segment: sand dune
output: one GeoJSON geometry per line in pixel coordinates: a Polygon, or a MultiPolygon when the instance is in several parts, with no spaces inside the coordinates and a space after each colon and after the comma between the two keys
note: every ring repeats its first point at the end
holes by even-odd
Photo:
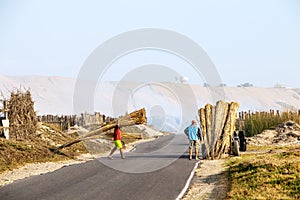
{"type": "MultiPolygon", "coordinates": [[[[0,89],[7,98],[9,91],[19,88],[29,88],[32,92],[38,114],[72,114],[75,112],[90,112],[99,111],[107,115],[114,116],[118,116],[141,107],[146,107],[149,119],[148,120],[158,124],[162,130],[164,127],[175,128],[174,124],[188,123],[189,120],[197,115],[197,108],[202,107],[207,103],[215,103],[216,100],[221,99],[228,101],[236,101],[240,103],[240,110],[262,110],[277,109],[281,110],[290,109],[300,109],[300,89],[284,88],[243,87],[220,87],[210,88],[197,85],[191,85],[175,83],[152,83],[146,84],[130,82],[107,82],[99,84],[93,92],[92,100],[85,96],[85,91],[74,97],[74,91],[76,79],[61,77],[27,76],[18,77],[6,76],[0,76],[0,89]],[[77,98],[74,102],[80,102],[81,106],[74,108],[73,106],[74,98],[77,98]],[[88,104],[94,104],[86,107],[84,106],[88,104]]],[[[91,82],[82,90],[90,89],[91,82]]]]}

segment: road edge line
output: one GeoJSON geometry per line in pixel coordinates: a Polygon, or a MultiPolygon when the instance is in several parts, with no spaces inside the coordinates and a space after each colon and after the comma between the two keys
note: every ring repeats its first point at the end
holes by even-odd
{"type": "Polygon", "coordinates": [[[176,200],[180,200],[184,195],[186,192],[188,188],[195,173],[195,171],[200,163],[202,161],[198,161],[195,165],[194,168],[193,168],[191,173],[185,185],[185,186],[181,192],[177,197],[176,200]]]}

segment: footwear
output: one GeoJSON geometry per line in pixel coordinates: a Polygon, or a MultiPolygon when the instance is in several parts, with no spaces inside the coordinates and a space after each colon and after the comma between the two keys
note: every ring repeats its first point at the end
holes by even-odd
{"type": "Polygon", "coordinates": [[[189,160],[192,160],[192,157],[190,155],[189,160]]]}
{"type": "Polygon", "coordinates": [[[198,158],[197,156],[195,159],[196,161],[200,159],[198,158]]]}
{"type": "Polygon", "coordinates": [[[122,159],[126,159],[126,157],[122,157],[122,159]]]}
{"type": "Polygon", "coordinates": [[[113,159],[112,156],[108,156],[109,159],[113,159]]]}

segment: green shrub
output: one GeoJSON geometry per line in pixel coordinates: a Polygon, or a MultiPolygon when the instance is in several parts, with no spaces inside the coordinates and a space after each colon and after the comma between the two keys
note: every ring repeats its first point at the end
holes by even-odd
{"type": "Polygon", "coordinates": [[[299,112],[281,112],[281,114],[278,110],[275,115],[275,112],[271,110],[270,112],[261,112],[249,113],[247,114],[245,119],[244,126],[245,136],[250,137],[256,135],[267,129],[269,129],[274,128],[280,124],[289,120],[296,121],[294,122],[300,123],[300,117],[299,112]]]}

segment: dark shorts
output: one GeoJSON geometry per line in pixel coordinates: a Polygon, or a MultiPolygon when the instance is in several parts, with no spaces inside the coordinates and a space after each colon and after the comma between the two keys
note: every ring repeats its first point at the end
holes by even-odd
{"type": "Polygon", "coordinates": [[[190,140],[189,143],[189,147],[190,149],[196,147],[194,148],[198,149],[200,145],[200,141],[198,140],[190,140]]]}

